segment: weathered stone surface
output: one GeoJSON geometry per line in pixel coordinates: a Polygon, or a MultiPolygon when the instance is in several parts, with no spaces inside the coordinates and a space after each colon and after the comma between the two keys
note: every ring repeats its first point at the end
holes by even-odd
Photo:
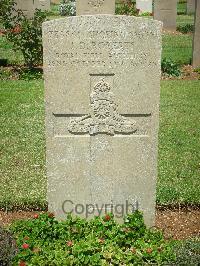
{"type": "Polygon", "coordinates": [[[144,13],[147,12],[152,13],[152,0],[136,0],[136,8],[140,10],[140,13],[144,13]]]}
{"type": "Polygon", "coordinates": [[[47,11],[50,10],[50,0],[34,0],[34,4],[35,8],[40,9],[43,11],[47,11]]]}
{"type": "MultiPolygon", "coordinates": [[[[65,211],[70,212],[79,203],[85,206],[89,204],[95,205],[95,214],[98,214],[97,206],[105,211],[119,213],[120,203],[126,210],[126,201],[135,206],[137,201],[139,209],[143,211],[146,223],[150,226],[154,224],[155,201],[157,169],[157,143],[159,112],[160,71],[161,45],[161,23],[157,21],[136,17],[96,15],[98,16],[88,16],[70,17],[43,23],[44,65],[46,96],[46,121],[48,196],[49,210],[55,212],[57,218],[65,218],[65,211]]],[[[88,216],[85,209],[81,216],[88,216]]],[[[90,213],[94,207],[89,205],[90,213]]],[[[81,213],[81,205],[78,209],[81,213]]]]}
{"type": "Polygon", "coordinates": [[[15,9],[19,9],[23,11],[24,15],[25,15],[29,18],[32,18],[34,15],[35,9],[41,9],[43,11],[50,10],[50,0],[16,0],[15,3],[16,1],[15,9]]]}
{"type": "Polygon", "coordinates": [[[115,14],[115,0],[76,0],[76,14],[79,15],[86,15],[103,14],[115,14]]]}
{"type": "Polygon", "coordinates": [[[130,1],[128,0],[115,0],[115,3],[118,4],[122,4],[126,3],[126,4],[130,1]]]}
{"type": "Polygon", "coordinates": [[[195,12],[195,0],[187,0],[187,14],[190,14],[195,12]]]}
{"type": "Polygon", "coordinates": [[[23,11],[24,15],[28,17],[29,18],[33,17],[35,10],[34,4],[34,0],[25,0],[27,1],[21,0],[15,0],[16,6],[15,4],[15,9],[19,9],[23,11]]]}
{"type": "Polygon", "coordinates": [[[163,23],[163,28],[167,30],[170,30],[175,31],[176,29],[177,8],[177,0],[155,0],[154,3],[154,19],[157,20],[162,21],[163,23]]]}
{"type": "Polygon", "coordinates": [[[196,4],[195,21],[195,28],[193,44],[193,67],[198,68],[196,67],[200,67],[200,0],[196,0],[196,4]]]}
{"type": "Polygon", "coordinates": [[[51,3],[56,4],[60,4],[61,2],[61,0],[51,0],[51,3]]]}

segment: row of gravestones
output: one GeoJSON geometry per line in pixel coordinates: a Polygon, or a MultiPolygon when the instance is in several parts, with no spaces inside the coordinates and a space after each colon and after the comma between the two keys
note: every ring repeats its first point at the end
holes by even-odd
{"type": "MultiPolygon", "coordinates": [[[[153,0],[136,0],[137,9],[140,9],[142,13],[143,12],[147,12],[152,13],[153,9],[153,0]]],[[[195,9],[195,0],[187,0],[187,14],[189,14],[194,13],[195,9]]],[[[58,4],[62,1],[60,0],[51,0],[52,3],[58,4]]],[[[127,2],[127,0],[116,0],[116,3],[120,3],[127,2]]],[[[167,2],[166,0],[165,2],[167,2]]]]}
{"type": "MultiPolygon", "coordinates": [[[[154,0],[154,15],[154,19],[162,21],[164,29],[169,30],[176,30],[177,5],[177,0],[169,0],[165,1],[161,0],[154,0]]],[[[50,0],[17,0],[17,8],[22,9],[25,14],[29,17],[33,16],[35,8],[39,8],[43,10],[49,10],[50,8],[50,0]]],[[[153,0],[136,0],[136,6],[140,11],[141,13],[146,12],[152,13],[153,6],[152,1],[153,3],[153,0]]],[[[187,5],[188,5],[187,9],[188,13],[190,13],[194,12],[195,8],[195,0],[188,0],[187,5]]],[[[77,7],[77,15],[81,15],[79,11],[82,6],[85,6],[85,2],[89,3],[92,1],[88,0],[82,0],[80,5],[79,2],[81,1],[76,1],[78,2],[77,7]]],[[[110,11],[112,8],[112,13],[114,12],[114,8],[115,8],[113,1],[110,1],[110,11]]],[[[97,6],[102,0],[96,0],[97,6]]],[[[86,14],[88,10],[86,10],[84,14],[86,14]]]]}
{"type": "MultiPolygon", "coordinates": [[[[161,0],[155,0],[154,3],[154,19],[158,20],[163,22],[163,25],[164,29],[171,30],[176,30],[177,5],[177,0],[169,0],[165,1],[161,0]]],[[[93,9],[93,14],[104,13],[107,9],[110,13],[114,14],[115,10],[115,1],[110,1],[108,4],[105,0],[106,4],[101,6],[97,5],[99,4],[96,5],[96,9],[93,9]],[[102,9],[105,8],[105,10],[102,9]]],[[[140,11],[141,12],[148,12],[152,13],[152,0],[137,0],[136,2],[136,6],[140,11]]],[[[89,7],[91,1],[85,0],[81,0],[83,1],[77,1],[77,15],[84,15],[89,14],[89,10],[83,9],[83,7],[89,7]]]]}

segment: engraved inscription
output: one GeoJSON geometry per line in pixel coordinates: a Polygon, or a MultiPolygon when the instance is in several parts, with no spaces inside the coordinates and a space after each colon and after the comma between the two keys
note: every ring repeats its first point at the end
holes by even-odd
{"type": "Polygon", "coordinates": [[[108,54],[107,58],[102,56],[101,52],[97,52],[87,51],[80,54],[76,52],[63,53],[63,52],[53,55],[47,59],[47,63],[49,67],[55,67],[59,66],[68,67],[66,66],[75,67],[85,67],[89,66],[95,68],[100,68],[103,66],[107,66],[111,68],[118,66],[127,65],[138,67],[145,64],[149,66],[150,67],[152,67],[156,64],[148,59],[147,54],[143,52],[139,52],[135,54],[129,56],[124,53],[117,52],[108,54]]]}
{"type": "Polygon", "coordinates": [[[88,3],[90,5],[94,7],[101,7],[104,3],[105,0],[89,0],[88,3]]]}
{"type": "Polygon", "coordinates": [[[115,102],[113,93],[111,92],[111,88],[109,83],[105,82],[103,78],[95,85],[90,97],[91,113],[80,118],[75,119],[71,119],[68,128],[69,132],[73,134],[88,134],[93,135],[102,133],[112,135],[119,133],[125,134],[129,134],[133,133],[137,131],[136,122],[130,121],[123,116],[119,114],[117,110],[117,106],[115,102]]]}
{"type": "Polygon", "coordinates": [[[49,52],[49,56],[46,60],[46,66],[53,67],[63,66],[69,69],[83,67],[100,68],[106,66],[109,68],[113,68],[119,66],[135,67],[137,68],[141,66],[154,67],[155,62],[151,62],[150,54],[154,55],[154,48],[150,52],[143,48],[144,44],[151,38],[157,34],[153,31],[149,31],[145,26],[139,32],[133,28],[123,31],[114,29],[112,30],[104,30],[96,29],[98,30],[89,29],[86,31],[80,31],[80,29],[74,29],[72,24],[70,31],[69,29],[63,29],[56,30],[48,29],[49,38],[48,41],[50,46],[53,47],[49,52]],[[66,38],[65,44],[62,43],[55,45],[55,40],[60,39],[66,38]],[[139,49],[138,47],[138,43],[135,39],[141,40],[139,49]]]}

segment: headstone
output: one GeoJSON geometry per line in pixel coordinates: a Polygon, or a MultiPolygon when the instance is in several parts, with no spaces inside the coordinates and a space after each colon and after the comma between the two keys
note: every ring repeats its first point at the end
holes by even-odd
{"type": "Polygon", "coordinates": [[[187,14],[191,14],[195,12],[195,0],[187,0],[187,14]]]}
{"type": "Polygon", "coordinates": [[[51,0],[51,3],[55,4],[59,4],[63,1],[59,0],[51,0]]]}
{"type": "Polygon", "coordinates": [[[16,6],[15,4],[15,9],[17,10],[21,9],[25,16],[27,16],[29,18],[33,17],[35,10],[34,4],[34,0],[25,0],[27,1],[21,0],[15,0],[16,6]]]}
{"type": "Polygon", "coordinates": [[[16,3],[15,8],[16,9],[21,9],[25,16],[29,17],[27,18],[32,18],[34,15],[36,7],[37,9],[41,9],[43,11],[50,10],[50,0],[15,0],[16,3]]]}
{"type": "Polygon", "coordinates": [[[144,12],[152,13],[152,0],[136,0],[136,8],[140,10],[140,13],[146,13],[144,12]]]}
{"type": "Polygon", "coordinates": [[[128,0],[116,0],[115,3],[118,4],[126,4],[130,1],[128,0]]]}
{"type": "Polygon", "coordinates": [[[154,19],[157,20],[162,21],[163,23],[163,28],[166,30],[176,31],[176,27],[177,9],[177,0],[155,0],[154,3],[154,19]]]}
{"type": "Polygon", "coordinates": [[[43,24],[44,65],[46,97],[46,121],[47,155],[48,197],[49,210],[55,213],[56,217],[60,219],[65,218],[68,212],[86,217],[112,211],[119,217],[138,208],[143,211],[146,224],[150,226],[154,225],[156,185],[159,108],[161,49],[161,23],[153,20],[130,16],[96,15],[98,16],[80,16],[50,21],[43,24]]]}
{"type": "Polygon", "coordinates": [[[43,11],[47,11],[50,10],[50,0],[34,0],[34,4],[35,8],[40,9],[43,11]]]}
{"type": "Polygon", "coordinates": [[[76,14],[79,15],[87,15],[104,14],[115,14],[115,0],[76,0],[76,14]]]}
{"type": "Polygon", "coordinates": [[[200,0],[196,0],[196,4],[195,19],[195,29],[194,33],[193,48],[193,67],[195,68],[200,67],[200,0]]]}

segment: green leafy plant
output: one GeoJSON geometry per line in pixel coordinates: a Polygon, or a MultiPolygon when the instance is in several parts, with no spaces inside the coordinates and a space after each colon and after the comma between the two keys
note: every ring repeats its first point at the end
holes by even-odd
{"type": "Polygon", "coordinates": [[[42,64],[43,51],[42,44],[42,24],[46,19],[46,13],[40,10],[36,10],[33,18],[29,19],[25,16],[21,10],[16,10],[14,0],[1,0],[0,17],[0,21],[3,26],[5,30],[5,38],[13,44],[13,48],[22,52],[24,59],[26,65],[31,68],[37,65],[42,64]]]}
{"type": "Polygon", "coordinates": [[[0,11],[0,16],[4,16],[5,14],[9,14],[13,11],[14,1],[15,0],[1,0],[0,11]]]}
{"type": "Polygon", "coordinates": [[[146,229],[141,212],[136,211],[134,214],[128,215],[125,219],[123,224],[118,224],[114,219],[113,214],[107,214],[103,217],[96,217],[91,220],[87,220],[70,216],[67,217],[66,221],[58,222],[52,214],[47,214],[35,215],[34,218],[27,221],[19,221],[13,224],[11,228],[16,238],[17,244],[19,251],[14,260],[13,265],[48,265],[144,265],[145,263],[149,265],[153,263],[160,265],[166,262],[175,260],[175,255],[173,251],[173,242],[166,242],[161,232],[154,229],[146,229]]]}
{"type": "Polygon", "coordinates": [[[135,1],[128,0],[130,1],[121,4],[117,6],[116,7],[116,14],[119,15],[124,15],[137,16],[139,14],[139,10],[137,8],[136,10],[136,5],[135,1]]]}
{"type": "Polygon", "coordinates": [[[185,9],[184,11],[180,10],[182,11],[177,11],[177,15],[186,15],[187,13],[185,9]]]}
{"type": "Polygon", "coordinates": [[[13,80],[11,79],[18,80],[28,80],[26,81],[33,80],[42,79],[43,77],[43,70],[40,68],[15,67],[11,68],[12,67],[7,68],[3,67],[0,67],[0,80],[13,80]]]}
{"type": "Polygon", "coordinates": [[[11,234],[11,233],[0,227],[0,265],[3,266],[7,266],[11,265],[12,260],[14,256],[15,256],[17,252],[17,248],[14,240],[11,234]]]}
{"type": "Polygon", "coordinates": [[[200,68],[197,68],[193,71],[195,72],[199,74],[200,74],[200,68]]]}
{"type": "Polygon", "coordinates": [[[43,75],[43,72],[41,68],[36,68],[30,69],[24,68],[26,69],[21,69],[19,73],[19,79],[24,80],[32,80],[41,79],[43,75]]]}
{"type": "Polygon", "coordinates": [[[66,2],[66,0],[63,0],[63,3],[59,5],[59,12],[61,16],[75,16],[76,14],[76,3],[74,1],[66,2]]]}
{"type": "Polygon", "coordinates": [[[168,59],[164,58],[161,63],[161,68],[163,73],[168,75],[171,76],[177,76],[177,77],[181,75],[181,72],[179,67],[178,64],[177,64],[170,59],[168,59]]]}
{"type": "Polygon", "coordinates": [[[180,25],[177,27],[177,31],[178,31],[184,34],[191,33],[195,32],[194,31],[194,25],[192,24],[186,24],[184,25],[180,25]]]}
{"type": "Polygon", "coordinates": [[[145,17],[153,16],[153,13],[148,12],[144,12],[140,14],[140,16],[145,17]]]}

